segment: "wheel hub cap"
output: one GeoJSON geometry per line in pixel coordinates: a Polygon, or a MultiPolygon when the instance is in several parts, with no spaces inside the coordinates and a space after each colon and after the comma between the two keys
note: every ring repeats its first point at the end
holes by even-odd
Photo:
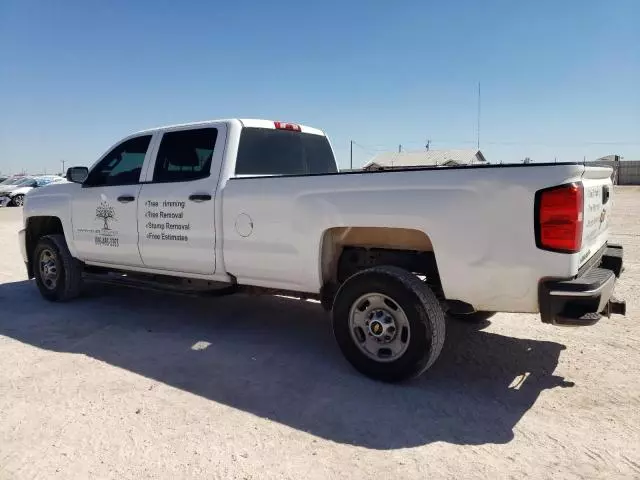
{"type": "Polygon", "coordinates": [[[368,328],[369,334],[382,341],[390,341],[396,332],[395,320],[392,314],[384,310],[375,310],[370,316],[370,320],[368,324],[368,328]]]}
{"type": "Polygon", "coordinates": [[[41,279],[42,283],[47,289],[52,290],[56,288],[58,278],[57,259],[54,253],[49,248],[41,251],[39,259],[39,267],[41,275],[41,279]]]}
{"type": "Polygon", "coordinates": [[[352,306],[349,320],[352,339],[361,351],[370,358],[380,362],[389,362],[397,359],[404,354],[409,344],[410,332],[408,319],[402,308],[391,298],[382,294],[372,293],[361,296],[352,306]]]}

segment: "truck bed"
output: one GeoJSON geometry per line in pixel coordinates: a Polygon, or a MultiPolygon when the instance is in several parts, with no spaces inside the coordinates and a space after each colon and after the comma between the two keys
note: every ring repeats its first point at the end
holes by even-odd
{"type": "Polygon", "coordinates": [[[538,312],[536,285],[542,276],[566,278],[577,274],[580,256],[555,253],[536,248],[533,209],[536,192],[540,189],[581,180],[586,167],[579,163],[478,165],[450,167],[424,167],[365,172],[343,172],[330,174],[232,178],[225,186],[222,195],[224,218],[223,233],[225,269],[244,283],[278,287],[293,290],[317,292],[323,283],[317,263],[325,232],[334,228],[381,226],[417,230],[426,233],[433,248],[446,297],[467,302],[485,310],[538,312]],[[249,216],[254,227],[250,236],[238,238],[235,219],[244,214],[249,216]]]}

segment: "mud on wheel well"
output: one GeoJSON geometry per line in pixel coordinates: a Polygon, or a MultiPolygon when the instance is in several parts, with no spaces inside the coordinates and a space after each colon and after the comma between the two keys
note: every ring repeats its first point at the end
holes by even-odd
{"type": "Polygon", "coordinates": [[[26,235],[25,239],[26,243],[26,248],[28,259],[27,269],[29,278],[33,278],[32,254],[39,240],[43,236],[53,234],[64,234],[61,221],[58,217],[48,216],[38,216],[36,217],[31,217],[27,220],[26,229],[26,235]]]}
{"type": "Polygon", "coordinates": [[[416,230],[389,228],[344,227],[327,230],[324,235],[321,252],[323,287],[321,295],[323,304],[326,309],[333,301],[333,297],[342,282],[358,271],[380,265],[396,266],[425,277],[425,280],[439,299],[444,300],[444,296],[432,243],[429,237],[422,232],[416,230]]]}

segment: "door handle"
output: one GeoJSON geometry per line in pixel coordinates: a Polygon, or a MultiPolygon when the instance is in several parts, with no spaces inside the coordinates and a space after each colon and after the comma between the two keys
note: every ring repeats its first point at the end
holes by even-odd
{"type": "Polygon", "coordinates": [[[212,196],[209,194],[193,194],[189,196],[189,200],[196,202],[201,202],[208,201],[212,199],[212,196]]]}
{"type": "Polygon", "coordinates": [[[118,201],[122,203],[127,203],[131,202],[135,200],[135,197],[130,195],[122,195],[117,198],[118,201]]]}

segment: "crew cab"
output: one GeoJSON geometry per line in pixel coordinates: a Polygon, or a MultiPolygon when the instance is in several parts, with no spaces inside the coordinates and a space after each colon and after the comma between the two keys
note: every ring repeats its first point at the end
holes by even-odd
{"type": "Polygon", "coordinates": [[[608,244],[610,214],[613,201],[611,169],[574,163],[417,168],[388,171],[339,173],[328,138],[318,129],[286,122],[230,119],[163,127],[135,133],[112,146],[90,169],[75,166],[66,172],[70,183],[51,185],[27,194],[20,240],[27,271],[47,300],[66,301],[79,295],[82,281],[89,278],[171,290],[198,292],[256,291],[318,299],[331,312],[334,335],[345,357],[361,372],[376,379],[395,381],[419,375],[435,362],[445,341],[445,314],[471,319],[489,312],[540,312],[542,322],[557,325],[589,325],[612,313],[624,314],[625,304],[611,297],[616,280],[622,271],[622,246],[608,244]]]}

